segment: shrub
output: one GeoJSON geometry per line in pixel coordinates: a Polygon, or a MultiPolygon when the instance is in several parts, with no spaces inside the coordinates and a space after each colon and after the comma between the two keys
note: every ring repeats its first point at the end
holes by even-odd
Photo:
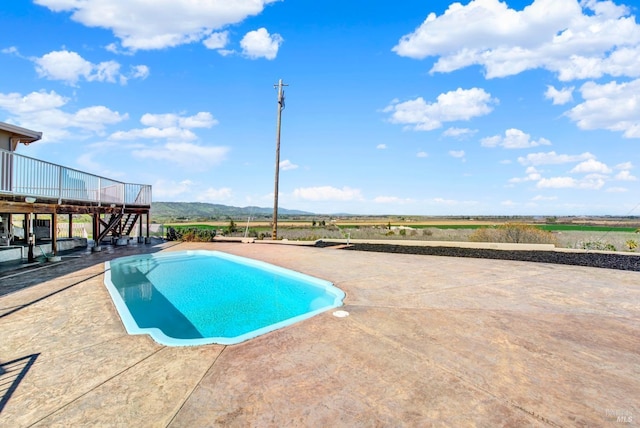
{"type": "Polygon", "coordinates": [[[494,237],[495,233],[495,229],[492,229],[485,227],[479,228],[475,231],[469,236],[469,241],[474,242],[496,242],[494,237]]]}
{"type": "Polygon", "coordinates": [[[202,229],[194,227],[167,227],[167,240],[173,241],[176,240],[187,242],[208,242],[212,241],[216,235],[216,231],[212,229],[202,229]]]}
{"type": "Polygon", "coordinates": [[[580,244],[580,248],[587,250],[606,251],[617,251],[616,247],[612,244],[599,240],[595,241],[590,241],[584,242],[580,244]]]}
{"type": "Polygon", "coordinates": [[[627,247],[629,251],[635,251],[635,250],[638,246],[638,242],[632,239],[625,241],[625,244],[627,247]]]}
{"type": "Polygon", "coordinates": [[[233,219],[229,218],[229,224],[227,228],[227,232],[230,234],[234,233],[237,231],[237,227],[233,219]]]}
{"type": "Polygon", "coordinates": [[[542,244],[555,244],[558,242],[552,232],[542,230],[534,226],[520,223],[507,223],[494,228],[480,228],[475,231],[469,236],[469,240],[473,242],[519,243],[542,244]]]}

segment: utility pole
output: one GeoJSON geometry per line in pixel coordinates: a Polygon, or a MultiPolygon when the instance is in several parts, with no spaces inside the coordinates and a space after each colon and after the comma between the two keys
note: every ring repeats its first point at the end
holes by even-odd
{"type": "Polygon", "coordinates": [[[275,173],[274,198],[273,224],[272,233],[272,240],[277,240],[277,226],[278,204],[279,174],[280,152],[281,119],[282,110],[285,108],[285,100],[283,86],[288,86],[280,79],[278,84],[273,86],[278,88],[278,102],[276,138],[276,150],[275,173]]]}

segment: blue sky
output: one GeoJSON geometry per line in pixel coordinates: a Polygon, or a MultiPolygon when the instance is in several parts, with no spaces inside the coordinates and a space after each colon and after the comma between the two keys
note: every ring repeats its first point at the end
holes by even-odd
{"type": "Polygon", "coordinates": [[[475,1],[431,1],[155,0],[151,9],[147,0],[37,0],[4,2],[0,8],[0,120],[45,133],[42,141],[20,148],[18,153],[122,181],[153,185],[154,201],[197,201],[239,206],[273,206],[278,79],[285,82],[286,105],[282,117],[279,207],[322,213],[449,215],[640,215],[640,27],[637,3],[587,0],[475,1]]]}

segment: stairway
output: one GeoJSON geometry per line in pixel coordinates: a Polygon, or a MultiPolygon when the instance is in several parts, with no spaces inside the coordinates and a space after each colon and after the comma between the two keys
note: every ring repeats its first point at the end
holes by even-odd
{"type": "Polygon", "coordinates": [[[119,238],[129,236],[140,216],[141,215],[132,213],[127,214],[121,213],[115,214],[108,214],[102,219],[100,219],[100,232],[97,239],[97,242],[101,242],[110,236],[112,238],[119,238]]]}

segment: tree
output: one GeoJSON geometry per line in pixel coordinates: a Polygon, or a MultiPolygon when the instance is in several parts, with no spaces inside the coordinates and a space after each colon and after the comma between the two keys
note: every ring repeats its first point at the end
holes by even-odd
{"type": "Polygon", "coordinates": [[[231,218],[229,218],[230,221],[227,229],[228,233],[233,233],[237,231],[237,227],[233,219],[231,218]]]}

